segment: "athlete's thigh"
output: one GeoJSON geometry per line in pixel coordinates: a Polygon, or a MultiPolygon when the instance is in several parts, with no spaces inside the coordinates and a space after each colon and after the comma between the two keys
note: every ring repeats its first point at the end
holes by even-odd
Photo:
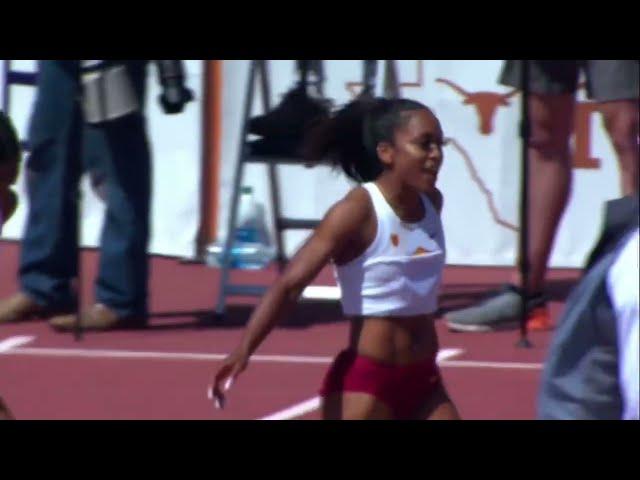
{"type": "Polygon", "coordinates": [[[354,392],[342,392],[329,395],[323,399],[322,406],[323,419],[328,420],[386,420],[394,418],[393,413],[390,407],[372,395],[366,393],[354,392]]]}
{"type": "Polygon", "coordinates": [[[443,385],[439,385],[429,396],[417,411],[415,419],[424,420],[460,420],[460,416],[456,408],[445,389],[443,385]]]}

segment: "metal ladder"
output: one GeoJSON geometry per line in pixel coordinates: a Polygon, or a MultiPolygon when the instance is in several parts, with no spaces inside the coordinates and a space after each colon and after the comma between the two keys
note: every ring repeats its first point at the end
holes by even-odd
{"type": "Polygon", "coordinates": [[[241,128],[239,153],[232,184],[231,209],[227,224],[227,234],[224,245],[221,262],[221,280],[215,312],[214,321],[220,321],[225,313],[227,296],[261,296],[267,291],[267,286],[263,285],[241,284],[232,283],[230,277],[231,250],[235,235],[241,183],[243,178],[244,168],[247,163],[261,163],[266,164],[269,181],[270,198],[272,206],[272,217],[275,234],[276,260],[279,272],[283,270],[287,260],[285,256],[283,245],[283,231],[294,229],[313,229],[319,224],[318,220],[282,217],[279,189],[276,173],[276,165],[291,164],[300,164],[300,160],[293,158],[281,158],[253,156],[247,143],[248,123],[255,97],[255,83],[258,76],[260,77],[260,87],[262,95],[262,105],[265,113],[271,111],[270,98],[270,87],[266,60],[251,60],[250,65],[241,128]]]}
{"type": "MultiPolygon", "coordinates": [[[[261,163],[267,165],[276,248],[276,260],[280,274],[287,262],[283,246],[283,231],[295,229],[302,230],[312,230],[319,224],[319,220],[299,218],[288,218],[282,216],[278,181],[276,175],[276,166],[289,164],[301,165],[300,159],[291,158],[253,156],[247,143],[248,123],[252,110],[255,94],[255,82],[259,75],[264,113],[271,111],[270,98],[270,87],[266,60],[251,60],[250,65],[241,128],[239,153],[233,179],[231,201],[231,209],[227,224],[227,234],[224,244],[221,261],[221,274],[220,287],[213,319],[208,321],[219,322],[223,319],[226,308],[226,301],[229,296],[262,296],[268,287],[263,285],[231,283],[230,276],[231,250],[235,234],[240,190],[245,164],[250,163],[261,163]]],[[[397,77],[393,61],[387,59],[385,73],[385,96],[398,96],[397,77]]],[[[364,60],[363,83],[365,89],[372,90],[376,75],[376,61],[364,60]]]]}

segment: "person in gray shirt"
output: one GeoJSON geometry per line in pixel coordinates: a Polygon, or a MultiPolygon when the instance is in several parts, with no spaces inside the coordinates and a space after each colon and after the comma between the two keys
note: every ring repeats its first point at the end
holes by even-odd
{"type": "Polygon", "coordinates": [[[568,299],[549,350],[542,377],[537,406],[537,418],[545,420],[558,419],[607,420],[638,419],[639,361],[638,337],[639,307],[638,197],[632,196],[609,202],[603,233],[588,263],[582,278],[568,299]]]}

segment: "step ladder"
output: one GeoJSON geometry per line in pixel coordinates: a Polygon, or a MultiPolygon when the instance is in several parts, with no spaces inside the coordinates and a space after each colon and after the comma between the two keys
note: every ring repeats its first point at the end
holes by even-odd
{"type": "Polygon", "coordinates": [[[215,310],[214,321],[220,321],[225,313],[227,297],[232,296],[261,296],[267,291],[267,286],[263,285],[242,284],[232,283],[230,277],[231,250],[235,235],[241,184],[245,165],[251,163],[259,163],[266,164],[269,181],[269,191],[272,208],[272,217],[275,236],[276,257],[275,259],[279,273],[283,270],[287,260],[284,251],[283,231],[294,229],[314,229],[320,221],[303,218],[287,218],[282,215],[278,182],[276,172],[276,165],[301,165],[300,159],[259,156],[252,155],[247,140],[249,119],[252,113],[256,90],[256,81],[259,77],[263,111],[268,113],[271,109],[270,98],[270,87],[267,60],[251,60],[250,64],[242,117],[239,152],[233,178],[230,214],[227,223],[227,233],[220,262],[221,276],[219,293],[215,310]]]}
{"type": "MultiPolygon", "coordinates": [[[[231,250],[235,235],[239,198],[245,164],[258,163],[266,164],[269,181],[270,199],[272,206],[272,217],[275,235],[276,261],[280,274],[287,263],[283,245],[283,232],[292,229],[312,230],[319,224],[319,220],[302,218],[289,218],[282,215],[278,182],[276,172],[276,165],[302,165],[301,159],[269,156],[268,157],[252,155],[250,146],[246,141],[248,134],[248,124],[251,114],[256,91],[255,84],[258,77],[260,81],[259,85],[262,95],[262,106],[265,113],[271,111],[268,66],[266,60],[251,60],[250,64],[241,125],[240,146],[232,184],[231,209],[227,224],[227,232],[220,263],[221,274],[220,287],[213,319],[205,321],[217,323],[224,319],[227,298],[231,296],[262,296],[267,290],[268,286],[262,285],[232,283],[230,277],[231,250]]],[[[337,287],[310,287],[304,291],[302,298],[313,299],[339,300],[339,291],[337,287]]],[[[393,61],[387,60],[385,67],[385,97],[398,96],[397,78],[393,61]]],[[[373,94],[377,69],[377,60],[364,60],[362,88],[373,94]]]]}

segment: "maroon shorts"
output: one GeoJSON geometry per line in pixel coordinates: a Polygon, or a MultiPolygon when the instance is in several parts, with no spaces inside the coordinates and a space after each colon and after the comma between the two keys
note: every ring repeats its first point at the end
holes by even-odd
{"type": "Polygon", "coordinates": [[[412,419],[418,413],[418,409],[423,405],[438,386],[441,380],[439,370],[435,362],[435,357],[413,364],[400,366],[381,363],[372,359],[358,355],[356,351],[349,349],[341,352],[335,359],[324,380],[320,395],[325,397],[331,394],[342,392],[356,392],[370,394],[389,407],[397,419],[412,419]]]}

